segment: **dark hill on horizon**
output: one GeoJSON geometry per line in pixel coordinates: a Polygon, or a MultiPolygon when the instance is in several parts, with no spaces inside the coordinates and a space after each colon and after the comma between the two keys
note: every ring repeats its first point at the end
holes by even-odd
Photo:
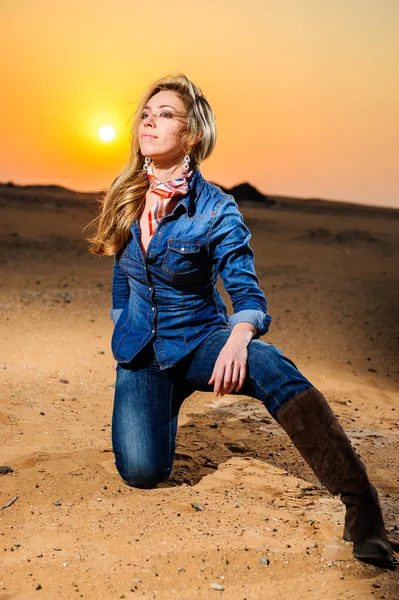
{"type": "MultiPolygon", "coordinates": [[[[225,192],[232,195],[236,200],[238,204],[247,203],[267,208],[271,207],[283,210],[288,209],[316,213],[328,213],[332,214],[337,212],[349,214],[360,213],[370,216],[377,214],[385,214],[395,218],[399,218],[399,209],[352,203],[339,200],[331,200],[319,198],[309,198],[263,194],[256,188],[247,182],[228,188],[215,182],[211,182],[218,186],[225,192]]],[[[94,192],[80,192],[55,184],[37,184],[19,185],[10,181],[6,183],[0,182],[0,200],[4,202],[13,200],[29,204],[31,208],[43,203],[50,204],[54,206],[77,205],[84,205],[95,211],[98,207],[97,201],[104,195],[105,190],[94,192]]]]}

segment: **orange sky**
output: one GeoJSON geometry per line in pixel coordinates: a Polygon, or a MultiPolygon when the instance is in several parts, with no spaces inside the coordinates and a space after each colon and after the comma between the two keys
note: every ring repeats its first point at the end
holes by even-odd
{"type": "Polygon", "coordinates": [[[247,180],[265,193],[322,198],[399,207],[399,0],[182,0],[105,0],[34,0],[2,0],[1,7],[2,92],[0,181],[20,184],[54,183],[82,191],[105,189],[122,169],[128,157],[128,129],[136,101],[150,82],[169,73],[183,72],[203,90],[216,114],[218,141],[213,155],[201,165],[204,177],[228,187],[247,180]],[[114,142],[104,143],[98,137],[98,128],[106,123],[114,126],[117,132],[114,142]]]}

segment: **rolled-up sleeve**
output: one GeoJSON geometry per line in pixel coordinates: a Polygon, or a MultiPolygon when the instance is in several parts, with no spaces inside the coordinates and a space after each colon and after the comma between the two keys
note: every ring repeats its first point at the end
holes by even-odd
{"type": "Polygon", "coordinates": [[[130,291],[128,276],[122,271],[114,256],[114,262],[112,284],[112,308],[110,311],[110,316],[114,324],[116,324],[128,299],[129,299],[130,291]]]}
{"type": "Polygon", "coordinates": [[[257,330],[256,339],[268,331],[272,318],[267,311],[267,303],[265,295],[259,286],[259,281],[256,275],[254,263],[255,255],[249,244],[251,233],[245,224],[236,202],[232,196],[226,196],[216,213],[210,232],[209,243],[209,248],[216,272],[220,274],[227,292],[229,293],[235,313],[229,317],[229,323],[231,327],[241,322],[248,322],[254,325],[257,330]]]}

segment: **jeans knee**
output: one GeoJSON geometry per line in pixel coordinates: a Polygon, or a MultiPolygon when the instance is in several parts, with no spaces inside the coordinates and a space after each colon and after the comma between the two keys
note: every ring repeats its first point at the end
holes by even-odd
{"type": "Polygon", "coordinates": [[[141,476],[139,477],[123,477],[124,482],[129,486],[140,489],[150,489],[155,488],[158,484],[166,479],[165,477],[161,476],[156,477],[152,476],[141,476]]]}
{"type": "Polygon", "coordinates": [[[166,480],[170,476],[171,469],[156,469],[144,466],[140,468],[136,467],[132,468],[121,467],[116,463],[117,470],[124,481],[128,486],[143,489],[150,489],[155,487],[160,483],[166,480]]]}

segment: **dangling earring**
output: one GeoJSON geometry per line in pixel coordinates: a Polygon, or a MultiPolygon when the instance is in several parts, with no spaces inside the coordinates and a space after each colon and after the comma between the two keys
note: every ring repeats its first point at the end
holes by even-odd
{"type": "Polygon", "coordinates": [[[183,177],[185,177],[187,176],[190,164],[190,156],[191,155],[187,154],[184,156],[183,167],[183,177]]]}
{"type": "Polygon", "coordinates": [[[152,159],[149,157],[145,157],[145,159],[143,167],[144,172],[143,173],[143,177],[146,179],[148,179],[148,175],[147,172],[152,159]]]}

